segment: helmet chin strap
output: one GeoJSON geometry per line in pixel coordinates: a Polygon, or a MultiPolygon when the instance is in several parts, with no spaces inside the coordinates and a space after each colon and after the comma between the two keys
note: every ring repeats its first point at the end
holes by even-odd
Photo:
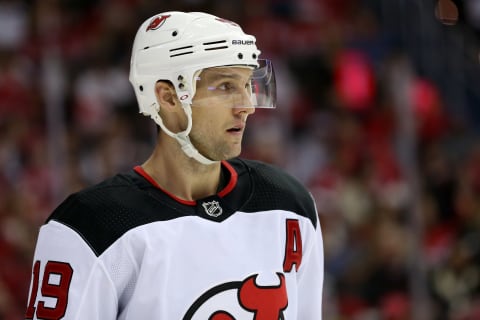
{"type": "Polygon", "coordinates": [[[165,125],[162,118],[159,114],[159,107],[157,103],[151,104],[151,107],[153,112],[150,112],[150,116],[161,128],[166,134],[175,139],[180,145],[183,151],[187,156],[196,160],[202,164],[207,165],[218,163],[220,161],[214,161],[202,155],[195,147],[192,143],[189,137],[190,132],[192,128],[192,114],[191,105],[187,103],[182,103],[183,109],[187,117],[187,128],[183,131],[176,133],[169,130],[165,125]]]}

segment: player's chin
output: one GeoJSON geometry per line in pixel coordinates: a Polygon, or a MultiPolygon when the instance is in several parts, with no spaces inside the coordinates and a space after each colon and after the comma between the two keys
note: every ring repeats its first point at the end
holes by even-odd
{"type": "Polygon", "coordinates": [[[239,156],[242,150],[241,140],[235,141],[224,140],[215,146],[215,148],[208,150],[203,154],[212,160],[217,161],[226,160],[234,158],[239,156]]]}
{"type": "Polygon", "coordinates": [[[224,152],[222,158],[224,159],[222,160],[227,160],[232,159],[238,157],[241,153],[241,144],[239,144],[231,147],[228,151],[224,152]]]}

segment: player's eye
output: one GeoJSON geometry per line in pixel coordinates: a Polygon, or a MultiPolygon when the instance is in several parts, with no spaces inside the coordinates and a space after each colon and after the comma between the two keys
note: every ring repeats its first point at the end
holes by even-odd
{"type": "Polygon", "coordinates": [[[221,84],[216,88],[223,91],[230,91],[234,89],[234,85],[230,82],[225,82],[221,84]]]}

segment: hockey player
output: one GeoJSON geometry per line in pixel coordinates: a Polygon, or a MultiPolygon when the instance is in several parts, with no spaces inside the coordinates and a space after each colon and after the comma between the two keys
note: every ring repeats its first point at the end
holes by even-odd
{"type": "Polygon", "coordinates": [[[133,44],[130,75],[141,113],[152,118],[159,127],[158,140],[150,158],[135,168],[70,196],[56,209],[41,228],[34,257],[29,299],[25,319],[111,320],[115,319],[200,320],[317,320],[321,319],[323,274],[323,251],[320,227],[313,198],[300,183],[280,170],[267,164],[238,158],[247,119],[258,107],[271,108],[275,107],[275,79],[272,62],[260,59],[254,36],[244,33],[236,23],[204,13],[165,12],[152,17],[140,26],[133,44]]]}

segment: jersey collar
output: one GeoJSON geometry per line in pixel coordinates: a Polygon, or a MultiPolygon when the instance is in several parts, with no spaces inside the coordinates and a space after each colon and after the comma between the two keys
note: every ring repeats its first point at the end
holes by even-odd
{"type": "MultiPolygon", "coordinates": [[[[176,201],[182,204],[192,206],[196,206],[198,201],[192,200],[186,200],[178,197],[161,187],[140,165],[139,165],[134,167],[135,172],[140,175],[144,178],[151,184],[176,201]]],[[[226,161],[221,161],[222,169],[227,171],[227,177],[229,176],[228,182],[223,189],[220,190],[217,194],[218,197],[222,198],[228,195],[235,187],[237,183],[238,179],[238,174],[232,166],[226,161]]]]}

